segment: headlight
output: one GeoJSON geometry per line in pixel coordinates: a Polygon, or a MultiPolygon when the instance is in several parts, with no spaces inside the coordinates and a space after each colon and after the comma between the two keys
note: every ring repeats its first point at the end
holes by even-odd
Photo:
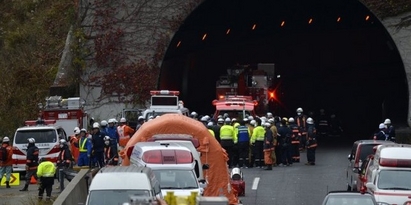
{"type": "Polygon", "coordinates": [[[391,205],[389,203],[383,202],[377,202],[377,205],[391,205]]]}

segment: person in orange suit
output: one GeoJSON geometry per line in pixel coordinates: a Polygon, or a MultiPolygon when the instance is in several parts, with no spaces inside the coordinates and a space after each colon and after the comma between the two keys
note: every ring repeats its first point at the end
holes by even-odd
{"type": "Polygon", "coordinates": [[[75,163],[77,164],[78,159],[79,155],[79,152],[78,143],[80,131],[79,127],[75,127],[74,130],[74,134],[70,136],[69,140],[70,144],[70,149],[71,153],[73,156],[75,163]]]}
{"type": "Polygon", "coordinates": [[[120,120],[120,124],[117,128],[117,130],[119,137],[119,146],[122,148],[124,148],[131,137],[134,134],[135,130],[131,128],[131,127],[127,125],[127,122],[125,118],[121,118],[120,120]]]}

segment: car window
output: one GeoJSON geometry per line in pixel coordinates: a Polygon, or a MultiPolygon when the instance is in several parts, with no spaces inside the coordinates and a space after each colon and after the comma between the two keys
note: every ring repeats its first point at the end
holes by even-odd
{"type": "Polygon", "coordinates": [[[328,201],[327,199],[326,205],[374,205],[374,201],[372,200],[371,196],[365,195],[366,196],[346,195],[343,195],[339,196],[329,196],[328,201]]]}
{"type": "Polygon", "coordinates": [[[197,180],[196,176],[194,174],[191,170],[155,170],[153,171],[158,181],[159,180],[160,181],[160,185],[161,189],[191,189],[196,188],[198,187],[197,180]]]}
{"type": "Polygon", "coordinates": [[[15,139],[15,144],[27,144],[29,138],[34,138],[37,144],[38,143],[55,143],[57,140],[57,134],[55,130],[53,129],[40,129],[38,130],[20,130],[16,132],[15,139]]]}
{"type": "Polygon", "coordinates": [[[65,139],[67,142],[67,137],[65,132],[64,129],[61,128],[57,130],[58,132],[59,139],[65,139]]]}
{"type": "Polygon", "coordinates": [[[381,170],[379,174],[378,179],[378,183],[377,185],[379,189],[383,189],[402,190],[411,190],[411,171],[409,170],[381,170]]]}
{"type": "Polygon", "coordinates": [[[374,149],[373,151],[374,146],[377,146],[374,144],[362,144],[359,149],[359,153],[360,151],[358,158],[359,156],[359,160],[363,161],[366,160],[366,159],[369,155],[374,153],[374,149]]]}
{"type": "Polygon", "coordinates": [[[349,158],[354,159],[355,159],[355,157],[357,150],[358,144],[356,143],[355,142],[353,146],[350,154],[352,156],[349,158]]]}
{"type": "Polygon", "coordinates": [[[366,169],[370,160],[368,157],[362,164],[361,167],[361,175],[365,175],[366,169]]]}

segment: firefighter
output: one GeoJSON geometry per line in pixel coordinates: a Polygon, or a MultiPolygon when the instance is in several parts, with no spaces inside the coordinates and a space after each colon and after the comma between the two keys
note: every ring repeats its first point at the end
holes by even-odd
{"type": "Polygon", "coordinates": [[[299,128],[301,136],[300,139],[300,146],[299,150],[304,153],[306,145],[307,126],[307,116],[303,114],[303,109],[300,107],[296,109],[297,116],[294,118],[296,123],[299,128]]]}
{"type": "Polygon", "coordinates": [[[386,129],[388,136],[388,140],[393,141],[391,142],[396,142],[396,135],[394,126],[391,124],[391,120],[387,118],[388,119],[385,119],[384,123],[386,127],[387,131],[386,129]]]}
{"type": "Polygon", "coordinates": [[[225,123],[220,129],[221,146],[225,149],[228,155],[228,162],[227,162],[230,169],[232,167],[233,157],[234,155],[232,151],[234,146],[234,141],[235,143],[234,136],[235,138],[234,129],[232,125],[231,127],[231,120],[230,118],[226,118],[225,121],[225,123]]]}
{"type": "Polygon", "coordinates": [[[198,114],[197,113],[193,111],[192,113],[191,111],[190,117],[196,120],[198,120],[198,114]]]}
{"type": "Polygon", "coordinates": [[[207,127],[208,130],[213,137],[215,137],[215,134],[213,130],[214,124],[213,122],[208,122],[207,127]]]}
{"type": "Polygon", "coordinates": [[[224,119],[220,118],[218,118],[217,123],[217,124],[212,127],[212,129],[214,133],[215,137],[219,143],[221,142],[220,135],[220,129],[221,127],[224,123],[224,119]]]}
{"type": "Polygon", "coordinates": [[[46,190],[46,201],[50,201],[51,197],[52,189],[52,187],[54,183],[54,176],[56,172],[56,168],[54,164],[54,163],[45,158],[41,158],[39,162],[40,163],[38,167],[37,174],[37,175],[40,179],[40,185],[38,195],[38,199],[41,200],[43,199],[43,195],[45,190],[46,190]]]}
{"type": "Polygon", "coordinates": [[[118,145],[119,141],[119,136],[117,131],[117,127],[115,125],[115,120],[116,119],[112,118],[108,120],[108,127],[106,127],[106,136],[109,136],[112,140],[114,144],[118,145]]]}
{"type": "Polygon", "coordinates": [[[79,152],[79,156],[77,164],[81,167],[82,166],[90,166],[91,159],[92,147],[91,139],[87,137],[87,132],[84,128],[80,130],[80,138],[78,144],[79,152]]]}
{"type": "Polygon", "coordinates": [[[270,119],[274,119],[274,117],[272,113],[270,112],[269,111],[266,115],[267,119],[269,120],[270,119]]]}
{"type": "MultiPolygon", "coordinates": [[[[251,138],[253,134],[253,129],[254,131],[256,121],[253,119],[251,120],[249,120],[251,121],[246,123],[246,124],[249,130],[250,141],[249,148],[249,166],[247,167],[252,168],[254,166],[255,158],[253,151],[254,153],[254,147],[252,145],[251,138]]],[[[250,119],[249,117],[248,119],[250,119]]]]}
{"type": "Polygon", "coordinates": [[[5,184],[6,182],[6,188],[11,188],[9,184],[12,170],[13,161],[12,157],[13,153],[12,147],[10,145],[10,140],[7,136],[2,139],[2,151],[4,150],[5,150],[5,156],[3,156],[3,151],[2,153],[2,157],[0,159],[0,176],[6,175],[6,179],[5,184]]]}
{"type": "Polygon", "coordinates": [[[117,145],[115,140],[114,140],[108,136],[105,136],[104,139],[105,149],[104,147],[105,164],[108,165],[114,166],[118,165],[119,158],[118,153],[117,145]]]}
{"type": "Polygon", "coordinates": [[[271,123],[267,122],[264,125],[265,128],[263,150],[264,154],[264,158],[265,166],[266,164],[265,170],[272,170],[273,163],[273,159],[272,157],[274,150],[274,139],[273,134],[270,128],[272,126],[271,123]]]}
{"type": "Polygon", "coordinates": [[[253,147],[253,151],[255,160],[255,166],[261,169],[264,163],[263,159],[264,161],[263,155],[264,157],[263,150],[264,141],[265,133],[265,129],[262,127],[261,120],[262,119],[256,118],[256,126],[253,130],[251,141],[253,147]]]}
{"type": "Polygon", "coordinates": [[[73,158],[72,154],[68,146],[68,144],[66,140],[62,139],[59,141],[60,151],[60,152],[56,163],[58,168],[66,170],[72,168],[73,158]]]}
{"type": "Polygon", "coordinates": [[[298,126],[295,122],[294,118],[290,117],[288,121],[289,122],[289,126],[292,132],[291,141],[291,149],[292,161],[295,162],[300,162],[300,153],[299,149],[300,145],[300,138],[301,134],[298,126]]]}
{"type": "Polygon", "coordinates": [[[237,154],[238,152],[239,159],[238,163],[239,167],[248,168],[249,164],[248,162],[249,158],[249,153],[250,137],[250,133],[249,129],[246,125],[246,123],[248,120],[246,117],[244,120],[240,122],[240,124],[237,128],[237,133],[236,133],[238,141],[238,149],[237,154]]]}
{"type": "Polygon", "coordinates": [[[288,166],[292,165],[291,148],[291,140],[292,132],[288,125],[287,127],[288,120],[285,118],[283,118],[281,122],[281,125],[278,130],[278,142],[279,146],[278,147],[281,151],[281,157],[279,160],[280,162],[276,164],[278,164],[282,163],[282,165],[287,166],[288,166]]]}
{"type": "Polygon", "coordinates": [[[93,124],[92,137],[91,141],[92,143],[92,154],[97,164],[100,168],[104,167],[105,163],[104,162],[104,147],[105,145],[104,140],[105,134],[100,131],[99,126],[100,128],[99,123],[95,123],[93,124]]]}
{"type": "Polygon", "coordinates": [[[314,124],[314,120],[311,118],[307,118],[307,157],[307,161],[306,165],[315,165],[315,153],[317,146],[316,133],[316,129],[314,124]]]}
{"type": "Polygon", "coordinates": [[[200,118],[200,123],[201,121],[203,125],[207,127],[208,119],[204,116],[200,118]]]}
{"type": "Polygon", "coordinates": [[[136,131],[144,124],[145,120],[143,116],[139,116],[138,118],[138,122],[135,130],[136,131]]]}
{"type": "Polygon", "coordinates": [[[107,130],[108,123],[107,120],[102,120],[100,123],[100,132],[104,134],[104,135],[108,135],[107,130]]]}
{"type": "Polygon", "coordinates": [[[386,127],[384,123],[380,123],[379,126],[379,132],[374,135],[374,140],[378,140],[387,141],[389,137],[389,136],[386,132],[386,127]]]}
{"type": "Polygon", "coordinates": [[[274,152],[272,152],[272,156],[273,164],[275,167],[277,164],[277,159],[276,150],[278,146],[278,130],[276,126],[275,127],[275,122],[274,118],[271,118],[267,121],[271,124],[270,129],[272,133],[273,137],[273,140],[274,152]]]}
{"type": "Polygon", "coordinates": [[[25,180],[26,180],[24,188],[19,191],[28,191],[28,187],[30,183],[31,178],[33,177],[37,180],[38,179],[36,174],[38,165],[39,163],[39,149],[35,144],[35,139],[33,138],[29,138],[28,141],[27,151],[26,162],[26,173],[25,180]]]}
{"type": "Polygon", "coordinates": [[[74,130],[74,135],[69,138],[70,146],[70,150],[73,156],[75,162],[77,163],[79,156],[78,140],[79,140],[80,131],[79,127],[75,127],[74,130]]]}
{"type": "Polygon", "coordinates": [[[232,122],[231,123],[234,128],[238,127],[240,124],[236,118],[232,118],[232,122]]]}
{"type": "Polygon", "coordinates": [[[134,129],[133,129],[127,125],[127,122],[125,118],[121,118],[120,120],[120,124],[117,128],[118,135],[119,137],[119,145],[121,148],[121,149],[125,147],[127,143],[130,138],[134,133],[135,132],[134,129]]]}

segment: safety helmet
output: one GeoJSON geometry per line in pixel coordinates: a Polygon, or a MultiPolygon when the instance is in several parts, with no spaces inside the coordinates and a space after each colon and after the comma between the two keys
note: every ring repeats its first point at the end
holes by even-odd
{"type": "Polygon", "coordinates": [[[231,122],[231,119],[227,117],[225,120],[225,122],[231,122]]]}
{"type": "Polygon", "coordinates": [[[79,131],[82,132],[87,133],[87,130],[84,128],[79,131]]]}
{"type": "Polygon", "coordinates": [[[210,116],[208,115],[206,115],[204,116],[207,121],[210,120],[210,116]]]}
{"type": "Polygon", "coordinates": [[[266,121],[268,119],[264,116],[260,117],[261,121],[266,121]]]}
{"type": "Polygon", "coordinates": [[[284,118],[283,116],[282,121],[284,121],[288,122],[288,120],[285,116],[284,118]]]}
{"type": "Polygon", "coordinates": [[[152,115],[148,117],[149,121],[151,119],[154,119],[154,115],[153,117],[152,115]]]}
{"type": "Polygon", "coordinates": [[[110,137],[109,136],[105,136],[104,139],[104,141],[109,141],[110,139],[110,137]]]}
{"type": "Polygon", "coordinates": [[[288,122],[292,123],[296,121],[295,120],[293,117],[290,117],[288,120],[288,122]]]}
{"type": "Polygon", "coordinates": [[[206,117],[204,115],[200,120],[200,121],[205,122],[207,122],[208,121],[206,117]]]}
{"type": "Polygon", "coordinates": [[[251,124],[255,126],[256,124],[256,120],[251,120],[250,123],[251,124]]]}
{"type": "Polygon", "coordinates": [[[33,138],[29,138],[28,141],[30,143],[35,143],[35,139],[33,138]]]}
{"type": "Polygon", "coordinates": [[[121,123],[125,123],[126,121],[126,119],[124,117],[120,119],[120,121],[121,123]]]}
{"type": "Polygon", "coordinates": [[[67,141],[65,139],[61,139],[59,142],[61,144],[65,144],[63,145],[67,144],[67,141]]]}
{"type": "Polygon", "coordinates": [[[255,118],[252,116],[248,116],[249,121],[250,120],[253,120],[255,118]]]}
{"type": "Polygon", "coordinates": [[[208,122],[207,126],[213,126],[215,124],[212,122],[208,122]]]}
{"type": "Polygon", "coordinates": [[[265,122],[264,125],[266,127],[271,127],[271,123],[267,122],[265,122]]]}
{"type": "Polygon", "coordinates": [[[138,119],[139,120],[144,120],[144,117],[143,116],[139,116],[138,119]]]}
{"type": "Polygon", "coordinates": [[[380,123],[379,125],[379,129],[385,129],[385,124],[384,123],[380,123]]]}
{"type": "Polygon", "coordinates": [[[273,114],[270,112],[268,112],[267,115],[267,117],[273,117],[273,114]]]}
{"type": "Polygon", "coordinates": [[[236,118],[232,118],[231,121],[232,122],[236,122],[238,120],[236,118]]]}
{"type": "Polygon", "coordinates": [[[222,118],[218,118],[217,122],[219,123],[223,123],[224,121],[224,119],[222,118]]]}
{"type": "Polygon", "coordinates": [[[108,123],[115,123],[115,119],[113,118],[112,118],[108,120],[108,123]]]}
{"type": "Polygon", "coordinates": [[[244,122],[248,122],[250,120],[248,118],[244,118],[243,120],[244,122]]]}
{"type": "Polygon", "coordinates": [[[387,118],[386,120],[385,118],[384,124],[386,125],[390,125],[391,124],[391,120],[387,118]]]}
{"type": "Polygon", "coordinates": [[[223,116],[222,115],[218,115],[217,119],[218,118],[223,118],[223,116]]]}
{"type": "Polygon", "coordinates": [[[191,116],[197,116],[198,114],[197,113],[193,111],[192,113],[191,111],[191,116]]]}
{"type": "Polygon", "coordinates": [[[314,120],[310,117],[306,119],[308,120],[306,121],[308,125],[309,124],[314,124],[314,120]]]}
{"type": "Polygon", "coordinates": [[[92,128],[95,129],[95,128],[99,128],[100,126],[98,122],[97,122],[93,123],[93,124],[92,128]]]}
{"type": "Polygon", "coordinates": [[[300,107],[298,108],[297,108],[296,112],[298,113],[302,113],[303,111],[304,110],[300,107]]]}
{"type": "Polygon", "coordinates": [[[105,120],[102,120],[100,124],[102,125],[100,126],[107,126],[108,124],[109,123],[105,120]]]}
{"type": "Polygon", "coordinates": [[[6,135],[2,140],[2,142],[10,142],[10,140],[6,135]]]}
{"type": "Polygon", "coordinates": [[[80,131],[80,128],[79,127],[75,127],[74,129],[74,133],[76,133],[77,130],[80,131]]]}
{"type": "Polygon", "coordinates": [[[74,134],[76,135],[80,134],[80,129],[76,129],[78,130],[74,130],[74,134]]]}

